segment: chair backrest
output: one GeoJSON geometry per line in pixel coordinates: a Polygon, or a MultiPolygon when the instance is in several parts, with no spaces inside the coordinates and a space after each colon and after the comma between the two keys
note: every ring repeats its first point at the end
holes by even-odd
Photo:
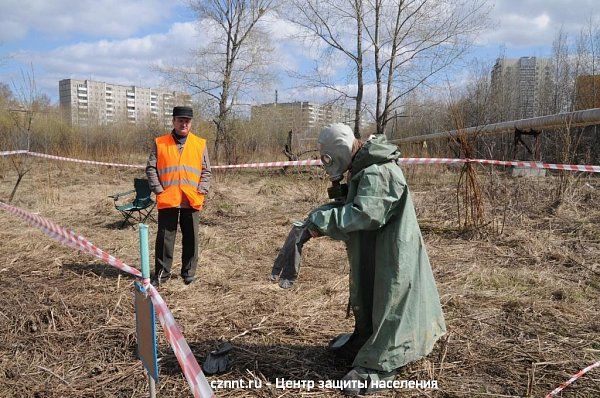
{"type": "Polygon", "coordinates": [[[138,207],[145,207],[149,205],[153,202],[151,198],[151,191],[148,180],[140,178],[134,178],[134,187],[136,192],[136,196],[133,202],[134,205],[138,207]]]}

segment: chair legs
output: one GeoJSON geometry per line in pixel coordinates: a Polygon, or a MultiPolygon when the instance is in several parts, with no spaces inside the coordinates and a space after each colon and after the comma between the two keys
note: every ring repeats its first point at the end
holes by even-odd
{"type": "Polygon", "coordinates": [[[122,229],[128,222],[131,223],[130,219],[135,219],[139,223],[143,223],[149,218],[155,222],[157,221],[152,214],[153,206],[149,211],[145,212],[141,210],[134,210],[129,212],[120,211],[124,218],[123,222],[120,224],[119,229],[122,229]],[[133,214],[137,211],[137,215],[133,214]]]}
{"type": "Polygon", "coordinates": [[[122,229],[127,223],[132,216],[133,214],[132,212],[126,213],[128,212],[121,212],[122,216],[123,214],[124,219],[120,226],[119,225],[119,229],[122,229]]]}
{"type": "Polygon", "coordinates": [[[155,203],[151,208],[144,213],[143,211],[140,211],[140,222],[143,223],[149,218],[155,222],[157,222],[157,221],[152,214],[152,212],[154,209],[156,205],[155,203]],[[143,214],[143,220],[141,219],[142,217],[143,214]]]}
{"type": "Polygon", "coordinates": [[[140,219],[141,224],[142,223],[146,222],[146,221],[148,218],[156,222],[156,220],[153,215],[149,212],[143,215],[143,219],[140,219]]]}

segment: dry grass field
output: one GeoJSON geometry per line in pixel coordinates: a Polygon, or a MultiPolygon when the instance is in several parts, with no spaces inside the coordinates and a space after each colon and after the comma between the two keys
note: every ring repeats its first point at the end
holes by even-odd
{"type": "MultiPolygon", "coordinates": [[[[496,223],[479,232],[459,230],[456,219],[456,185],[459,173],[441,166],[416,166],[406,171],[439,290],[449,332],[429,356],[400,370],[399,380],[438,380],[439,390],[403,389],[379,395],[389,397],[542,397],[578,371],[600,359],[600,179],[583,175],[573,182],[561,203],[553,200],[558,178],[514,179],[500,171],[492,178],[481,169],[488,217],[496,216],[496,223]]],[[[336,362],[326,350],[327,341],[339,333],[352,331],[353,320],[346,317],[348,274],[344,245],[322,237],[308,242],[298,284],[286,291],[266,279],[293,220],[302,219],[312,207],[326,201],[327,181],[319,178],[317,171],[284,174],[274,171],[216,172],[212,190],[202,215],[201,236],[202,252],[197,283],[186,286],[178,278],[159,288],[199,362],[223,340],[234,344],[232,371],[209,380],[261,379],[261,389],[218,389],[217,397],[305,397],[342,396],[337,390],[284,390],[275,388],[275,378],[317,381],[339,379],[348,371],[348,364],[336,362]]],[[[0,212],[0,397],[147,397],[146,379],[136,352],[132,278],[87,255],[62,246],[8,213],[0,212]]],[[[142,170],[128,170],[27,159],[33,168],[22,181],[13,203],[70,228],[128,264],[138,267],[138,232],[132,228],[117,229],[121,218],[108,195],[132,189],[133,177],[144,175],[142,170]]],[[[159,327],[160,382],[158,397],[191,397],[179,366],[159,327]]],[[[600,369],[595,369],[561,393],[563,398],[600,397],[600,369]]],[[[7,199],[17,178],[7,159],[0,159],[0,201],[7,199]]],[[[150,222],[150,240],[153,244],[156,225],[150,222]]],[[[181,264],[176,258],[175,273],[181,264]]]]}

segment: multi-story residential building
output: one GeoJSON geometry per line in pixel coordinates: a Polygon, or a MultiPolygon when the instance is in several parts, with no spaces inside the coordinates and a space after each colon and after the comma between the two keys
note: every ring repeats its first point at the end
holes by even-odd
{"type": "Polygon", "coordinates": [[[60,106],[64,116],[74,125],[81,125],[86,126],[96,124],[106,124],[118,121],[141,122],[157,121],[163,123],[165,127],[171,127],[172,111],[173,106],[182,105],[191,105],[191,95],[184,93],[152,88],[145,88],[134,86],[126,86],[89,80],[64,79],[59,82],[59,90],[60,106]]]}
{"type": "Polygon", "coordinates": [[[323,105],[311,102],[299,102],[279,103],[272,103],[257,105],[251,107],[251,119],[255,122],[263,123],[267,122],[273,126],[276,126],[279,130],[292,131],[304,136],[316,136],[316,133],[323,127],[329,124],[339,122],[347,124],[353,128],[355,116],[354,109],[346,108],[330,104],[323,105]]]}
{"type": "Polygon", "coordinates": [[[491,73],[492,94],[497,106],[501,106],[505,113],[502,118],[511,118],[515,119],[528,118],[546,114],[552,103],[551,97],[552,85],[551,63],[549,59],[545,59],[533,57],[523,57],[516,59],[498,58],[491,73]]]}

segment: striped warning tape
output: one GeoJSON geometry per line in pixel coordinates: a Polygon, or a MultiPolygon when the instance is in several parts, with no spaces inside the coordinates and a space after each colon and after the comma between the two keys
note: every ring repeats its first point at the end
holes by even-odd
{"type": "Polygon", "coordinates": [[[167,339],[170,343],[191,389],[194,397],[214,397],[214,394],[191,350],[175,321],[174,317],[164,301],[152,284],[147,283],[146,287],[154,305],[160,322],[164,330],[167,339]]]}
{"type": "MultiPolygon", "coordinates": [[[[192,352],[166,304],[156,289],[145,279],[143,281],[155,306],[159,320],[165,332],[166,337],[172,347],[195,398],[203,398],[214,397],[214,394],[192,352]]],[[[142,275],[140,271],[128,265],[94,245],[86,238],[66,229],[43,217],[26,211],[17,207],[0,202],[0,208],[15,215],[29,224],[40,229],[51,238],[66,246],[86,252],[100,259],[104,262],[125,272],[141,279],[142,275]]]]}
{"type": "Polygon", "coordinates": [[[231,165],[221,165],[211,166],[211,168],[220,169],[226,169],[249,168],[264,168],[277,167],[300,166],[321,166],[322,164],[321,160],[309,159],[311,160],[291,161],[265,162],[258,163],[254,163],[231,165]]]}
{"type": "Polygon", "coordinates": [[[553,164],[541,162],[512,161],[504,161],[480,159],[472,159],[471,162],[475,162],[483,164],[490,164],[506,166],[512,166],[530,168],[546,169],[559,170],[571,171],[590,172],[596,173],[600,172],[600,166],[594,165],[580,165],[558,164],[553,164]]]}
{"type": "Polygon", "coordinates": [[[88,160],[77,159],[46,154],[35,152],[27,152],[27,154],[32,156],[51,159],[67,161],[75,162],[79,163],[99,165],[119,167],[138,168],[145,168],[145,165],[135,165],[116,163],[103,162],[88,160]]]}
{"type": "Polygon", "coordinates": [[[519,161],[506,161],[483,159],[466,159],[438,158],[400,158],[397,163],[406,164],[449,164],[476,163],[490,165],[511,166],[528,168],[547,169],[572,171],[591,172],[600,172],[600,166],[592,165],[580,165],[554,164],[541,162],[519,161]]]}
{"type": "Polygon", "coordinates": [[[43,217],[28,212],[17,207],[0,202],[0,207],[24,220],[29,224],[40,229],[53,239],[64,245],[75,249],[84,251],[98,258],[108,264],[125,272],[133,275],[139,278],[142,276],[140,271],[124,263],[120,260],[105,252],[97,247],[85,238],[76,234],[72,231],[67,230],[62,227],[43,217]]]}
{"type": "MultiPolygon", "coordinates": [[[[303,160],[301,161],[289,161],[267,162],[230,165],[217,165],[211,166],[211,169],[227,169],[250,168],[263,168],[276,167],[299,166],[319,166],[322,164],[320,160],[303,160]]],[[[27,154],[32,156],[50,159],[98,165],[122,167],[137,168],[145,168],[145,165],[133,164],[127,164],[103,162],[71,158],[34,152],[24,151],[7,151],[5,152],[0,152],[0,155],[27,154]]]]}
{"type": "Polygon", "coordinates": [[[25,154],[29,152],[26,150],[16,150],[14,151],[0,151],[0,156],[5,156],[17,154],[25,154]]]}
{"type": "Polygon", "coordinates": [[[600,361],[597,362],[583,369],[576,374],[571,377],[571,378],[549,393],[547,394],[545,398],[551,398],[556,395],[565,388],[567,387],[586,373],[595,368],[600,366],[600,361]]]}
{"type": "MultiPolygon", "coordinates": [[[[399,158],[397,163],[404,164],[453,164],[476,163],[489,165],[512,166],[528,168],[548,169],[559,170],[589,172],[600,172],[600,166],[592,165],[579,165],[555,164],[540,162],[516,161],[506,161],[482,159],[450,158],[399,158]]],[[[211,168],[220,169],[255,168],[280,167],[293,166],[322,166],[321,160],[303,160],[301,161],[286,161],[276,162],[254,163],[231,165],[212,166],[211,168]]]]}
{"type": "MultiPolygon", "coordinates": [[[[0,156],[4,155],[23,154],[27,154],[32,156],[50,159],[89,164],[120,167],[139,168],[145,168],[146,165],[103,162],[64,157],[23,150],[11,151],[0,152],[0,156]]],[[[314,160],[291,161],[266,162],[230,165],[217,165],[211,166],[211,169],[227,169],[250,168],[263,168],[276,167],[299,166],[319,166],[322,164],[320,160],[314,160]]]]}
{"type": "MultiPolygon", "coordinates": [[[[518,161],[507,161],[484,159],[444,158],[399,158],[397,163],[404,164],[453,164],[476,163],[488,165],[511,166],[529,168],[557,170],[600,173],[600,166],[596,165],[582,165],[554,164],[542,162],[518,161]]],[[[286,167],[295,166],[321,166],[322,162],[317,159],[311,159],[309,160],[287,161],[251,163],[232,165],[217,165],[211,166],[211,169],[233,169],[256,168],[286,167]]],[[[6,151],[0,153],[0,155],[22,154],[51,159],[98,165],[135,168],[145,168],[145,165],[141,165],[114,163],[77,159],[26,151],[6,151]]]]}
{"type": "Polygon", "coordinates": [[[451,158],[400,158],[396,161],[401,164],[451,164],[464,163],[465,159],[451,158]]]}

